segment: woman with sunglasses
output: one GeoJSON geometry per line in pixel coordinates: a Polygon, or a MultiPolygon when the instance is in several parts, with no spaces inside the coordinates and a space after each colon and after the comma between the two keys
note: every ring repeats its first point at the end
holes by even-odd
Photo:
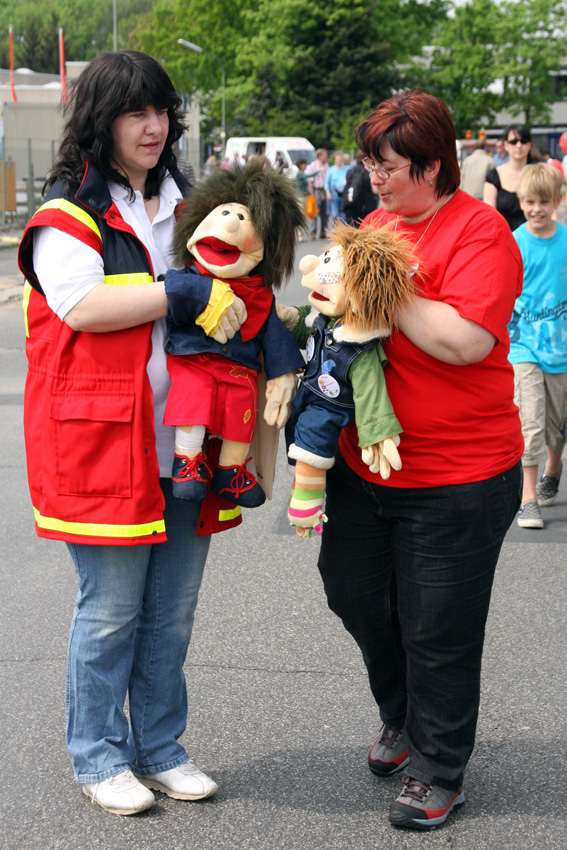
{"type": "Polygon", "coordinates": [[[525,222],[525,217],[521,209],[517,193],[522,171],[526,164],[531,162],[531,134],[528,128],[520,124],[513,124],[508,126],[504,134],[506,151],[509,155],[508,161],[487,173],[484,189],[483,200],[499,211],[507,221],[511,230],[515,229],[525,222]]]}
{"type": "Polygon", "coordinates": [[[423,90],[410,90],[384,101],[357,129],[356,136],[382,207],[366,216],[361,226],[389,227],[413,243],[419,296],[398,314],[398,329],[383,343],[388,360],[385,372],[389,396],[404,430],[399,447],[403,467],[384,481],[362,461],[355,426],[343,428],[335,464],[328,474],[326,513],[319,563],[328,602],[360,647],[383,726],[369,754],[369,769],[380,778],[404,771],[403,790],[390,807],[390,821],[396,826],[425,829],[441,824],[463,799],[463,775],[473,748],[479,705],[482,648],[493,578],[503,539],[520,503],[522,439],[518,412],[513,403],[513,370],[508,361],[509,341],[507,327],[522,280],[522,263],[516,243],[504,220],[485,204],[461,191],[453,123],[446,105],[423,90]]]}

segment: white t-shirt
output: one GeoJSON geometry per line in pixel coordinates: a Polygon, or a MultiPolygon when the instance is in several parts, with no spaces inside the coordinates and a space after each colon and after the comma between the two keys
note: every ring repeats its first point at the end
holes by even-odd
{"type": "MultiPolygon", "coordinates": [[[[61,319],[95,286],[104,281],[103,261],[99,253],[79,240],[53,227],[45,226],[37,229],[34,240],[33,259],[35,271],[44,291],[48,305],[61,319]]],[[[130,225],[149,253],[156,278],[175,266],[169,255],[175,221],[175,207],[181,199],[180,191],[172,177],[168,175],[161,185],[159,211],[151,223],[148,218],[141,192],[135,192],[134,199],[130,200],[128,190],[112,181],[108,185],[111,196],[125,222],[130,225]]],[[[154,407],[157,457],[162,477],[170,477],[172,469],[175,428],[163,425],[163,417],[170,381],[166,365],[166,320],[160,319],[154,322],[152,333],[152,352],[147,368],[154,399],[154,407]]]]}

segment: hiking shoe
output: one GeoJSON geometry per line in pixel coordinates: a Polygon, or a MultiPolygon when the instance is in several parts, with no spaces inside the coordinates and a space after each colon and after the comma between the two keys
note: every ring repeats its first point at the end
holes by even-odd
{"type": "Polygon", "coordinates": [[[205,499],[207,490],[207,472],[210,476],[211,471],[206,462],[207,458],[203,452],[199,452],[193,459],[183,455],[175,455],[172,470],[172,492],[174,497],[189,501],[200,501],[205,499]]]}
{"type": "Polygon", "coordinates": [[[148,788],[160,791],[174,799],[183,800],[200,800],[214,795],[218,790],[217,784],[210,778],[196,767],[192,761],[189,760],[175,768],[149,775],[138,775],[139,781],[148,788]]]}
{"type": "Polygon", "coordinates": [[[536,528],[540,529],[544,527],[544,523],[538,503],[532,501],[524,504],[520,509],[517,516],[517,523],[519,527],[526,528],[536,528]]]}
{"type": "Polygon", "coordinates": [[[131,815],[146,810],[155,804],[155,798],[152,792],[136,779],[130,770],[125,770],[103,781],[83,784],[82,789],[84,793],[105,810],[118,815],[131,815]]]}
{"type": "Polygon", "coordinates": [[[398,827],[406,827],[423,830],[433,828],[443,823],[454,808],[464,803],[465,799],[463,791],[452,791],[436,786],[426,785],[406,775],[403,779],[404,787],[401,793],[391,805],[389,812],[389,819],[392,824],[398,827]]]}
{"type": "Polygon", "coordinates": [[[241,466],[229,467],[217,467],[214,472],[211,485],[211,490],[221,497],[237,505],[252,508],[262,505],[266,499],[265,493],[255,477],[245,466],[252,458],[248,458],[241,466]]]}
{"type": "Polygon", "coordinates": [[[370,751],[368,757],[369,769],[376,775],[382,777],[391,776],[400,771],[408,764],[409,758],[406,739],[404,731],[396,729],[388,725],[384,724],[376,741],[370,751]]]}
{"type": "Polygon", "coordinates": [[[536,489],[539,506],[549,506],[553,504],[557,498],[558,492],[562,469],[561,469],[557,477],[548,475],[544,473],[537,484],[536,489]]]}

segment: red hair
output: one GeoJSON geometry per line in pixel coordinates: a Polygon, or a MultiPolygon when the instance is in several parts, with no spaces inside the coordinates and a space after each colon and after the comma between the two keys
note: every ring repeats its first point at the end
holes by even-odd
{"type": "Polygon", "coordinates": [[[373,113],[355,129],[356,139],[360,147],[368,157],[379,160],[382,147],[387,142],[397,154],[411,160],[410,175],[413,180],[423,179],[427,165],[437,159],[441,162],[436,184],[436,196],[440,197],[455,192],[460,185],[460,171],[457,157],[455,128],[449,111],[444,102],[422,89],[412,89],[398,94],[381,103],[373,113]]]}

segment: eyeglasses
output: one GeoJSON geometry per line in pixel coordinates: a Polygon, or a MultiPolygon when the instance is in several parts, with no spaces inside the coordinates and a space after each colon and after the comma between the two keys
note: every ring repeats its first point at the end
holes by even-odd
{"type": "Polygon", "coordinates": [[[384,181],[388,180],[393,173],[408,167],[413,164],[410,162],[398,167],[389,170],[378,164],[373,162],[368,158],[363,158],[362,163],[367,172],[377,174],[375,175],[384,181]]]}
{"type": "Polygon", "coordinates": [[[506,140],[506,143],[510,145],[514,146],[517,144],[526,144],[530,142],[526,138],[526,140],[518,138],[513,138],[515,139],[506,140]]]}

